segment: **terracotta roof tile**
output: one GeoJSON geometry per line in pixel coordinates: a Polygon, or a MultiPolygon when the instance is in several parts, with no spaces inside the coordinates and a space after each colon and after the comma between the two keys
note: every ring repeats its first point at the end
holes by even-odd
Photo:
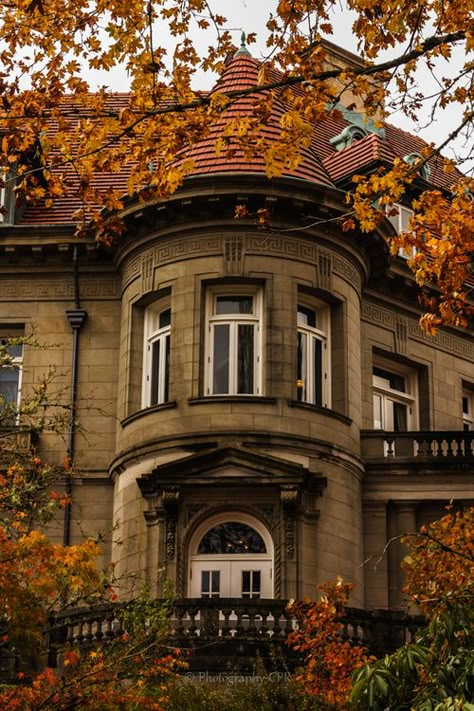
{"type": "MultiPolygon", "coordinates": [[[[311,146],[302,151],[302,160],[294,170],[284,170],[284,175],[329,187],[354,173],[360,172],[378,161],[389,165],[396,156],[403,157],[411,153],[419,153],[426,144],[423,140],[389,124],[385,128],[385,139],[373,133],[338,152],[329,140],[338,135],[348,124],[341,115],[330,114],[314,128],[311,146]]],[[[265,175],[266,168],[262,154],[247,158],[239,147],[229,156],[224,149],[219,157],[215,152],[215,142],[226,122],[240,116],[246,116],[252,113],[254,99],[251,95],[241,97],[233,102],[211,128],[208,136],[177,157],[177,159],[192,158],[195,163],[192,175],[247,174],[265,175]]],[[[43,205],[29,205],[19,221],[23,224],[58,224],[71,223],[74,212],[81,207],[79,192],[75,187],[76,177],[72,168],[66,166],[57,169],[72,183],[69,196],[57,199],[53,207],[48,208],[43,205]]],[[[247,53],[237,52],[227,63],[222,75],[217,81],[211,92],[227,92],[252,86],[258,81],[259,62],[247,53]]],[[[103,173],[95,176],[95,184],[103,189],[109,187],[120,188],[125,194],[130,165],[126,165],[119,173],[103,173]]],[[[279,122],[285,108],[281,102],[276,101],[269,121],[260,134],[268,144],[278,137],[280,128],[279,122]]],[[[454,176],[443,173],[440,159],[432,159],[429,163],[430,171],[429,182],[435,186],[449,189],[454,176]]],[[[87,115],[87,107],[78,108],[73,101],[65,100],[63,113],[73,119],[87,115]]],[[[114,94],[106,100],[111,110],[119,110],[127,105],[129,98],[128,94],[114,94]]]]}

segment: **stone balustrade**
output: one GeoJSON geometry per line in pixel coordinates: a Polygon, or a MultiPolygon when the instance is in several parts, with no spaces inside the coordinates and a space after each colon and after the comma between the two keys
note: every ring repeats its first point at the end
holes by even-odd
{"type": "MultiPolygon", "coordinates": [[[[170,638],[179,646],[183,644],[199,648],[200,644],[210,640],[221,641],[235,641],[284,642],[297,623],[287,607],[287,601],[276,599],[217,598],[213,599],[193,598],[175,600],[171,617],[170,638]]],[[[422,618],[405,615],[401,612],[387,610],[371,611],[349,608],[343,622],[343,637],[356,643],[365,645],[375,652],[386,652],[411,639],[412,635],[422,623],[422,618]]],[[[125,632],[121,616],[121,607],[116,605],[100,605],[94,607],[74,609],[57,615],[53,620],[50,646],[58,650],[66,644],[84,646],[107,642],[125,632]]]]}
{"type": "Polygon", "coordinates": [[[459,464],[463,463],[472,465],[474,461],[474,431],[426,431],[388,432],[380,430],[366,430],[361,433],[362,456],[369,461],[373,459],[398,460],[405,460],[409,459],[419,462],[433,464],[437,462],[459,464]]]}

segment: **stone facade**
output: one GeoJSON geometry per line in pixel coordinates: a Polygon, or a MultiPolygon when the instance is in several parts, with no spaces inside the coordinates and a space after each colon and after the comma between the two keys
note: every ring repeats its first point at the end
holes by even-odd
{"type": "MultiPolygon", "coordinates": [[[[358,584],[352,602],[359,607],[395,607],[400,604],[402,546],[397,543],[381,556],[386,541],[437,516],[452,498],[461,504],[472,498],[473,457],[467,432],[463,434],[462,393],[474,383],[472,334],[444,330],[430,339],[419,330],[416,302],[406,267],[397,257],[390,266],[383,236],[345,235],[334,221],[322,219],[316,226],[298,229],[303,211],[324,215],[332,196],[322,197],[295,180],[272,186],[272,230],[258,230],[250,220],[234,221],[231,210],[238,194],[260,204],[268,203],[268,184],[228,177],[217,182],[205,178],[160,205],[130,205],[125,214],[128,234],[110,251],[80,247],[74,261],[72,243],[53,230],[41,236],[41,260],[33,250],[40,237],[31,230],[24,235],[22,251],[1,263],[0,324],[5,333],[14,326],[35,331],[43,349],[24,348],[21,389],[26,393],[49,366],[54,365],[58,384],[69,386],[74,336],[66,312],[79,308],[88,314],[77,335],[78,419],[82,429],[76,434],[74,457],[81,473],[73,482],[71,543],[86,534],[106,533],[104,562],[115,561],[124,596],[138,589],[145,579],[159,595],[163,569],[182,598],[192,595],[192,566],[203,561],[194,549],[197,532],[206,530],[206,521],[245,522],[269,537],[270,596],[288,598],[314,594],[317,584],[340,575],[358,584]],[[218,356],[209,350],[209,294],[259,294],[259,392],[209,394],[209,360],[218,356]],[[439,456],[419,456],[421,445],[397,440],[391,453],[384,434],[374,429],[373,366],[393,370],[412,381],[410,432],[430,432],[443,438],[443,431],[457,431],[459,442],[450,456],[443,439],[439,456]],[[321,405],[297,394],[297,315],[300,302],[326,314],[327,371],[324,375],[327,401],[321,405]],[[159,307],[171,309],[167,397],[161,402],[144,407],[147,386],[145,361],[147,313],[159,307]]],[[[38,444],[42,455],[61,459],[65,445],[44,435],[38,444]]],[[[3,226],[3,249],[16,238],[15,228],[3,226]]],[[[218,569],[224,558],[209,557],[210,567],[218,569]]],[[[242,570],[256,557],[239,558],[242,570]]],[[[238,597],[242,592],[234,581],[230,595],[238,597]]],[[[52,534],[62,536],[61,521],[52,534]]]]}

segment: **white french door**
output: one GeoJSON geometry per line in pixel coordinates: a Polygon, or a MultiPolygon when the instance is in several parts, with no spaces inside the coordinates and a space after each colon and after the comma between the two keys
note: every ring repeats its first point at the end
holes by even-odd
{"type": "Polygon", "coordinates": [[[253,556],[232,557],[232,559],[209,555],[200,557],[192,560],[190,569],[189,592],[191,597],[213,598],[234,597],[254,599],[273,597],[272,561],[268,558],[264,559],[253,556]]]}

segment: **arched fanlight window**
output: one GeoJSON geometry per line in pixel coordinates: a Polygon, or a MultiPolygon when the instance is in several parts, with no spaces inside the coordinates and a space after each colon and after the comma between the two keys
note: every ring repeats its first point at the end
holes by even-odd
{"type": "Polygon", "coordinates": [[[197,554],[263,554],[267,553],[266,547],[263,539],[257,531],[245,523],[237,522],[224,522],[216,525],[207,531],[201,540],[198,547],[197,554]]]}
{"type": "MultiPolygon", "coordinates": [[[[420,153],[411,153],[404,156],[403,160],[410,165],[415,165],[422,162],[424,160],[420,153]]],[[[419,175],[426,180],[428,180],[430,175],[430,169],[428,163],[423,163],[420,167],[419,171],[419,175]]]]}
{"type": "Polygon", "coordinates": [[[351,124],[345,127],[341,133],[329,140],[336,150],[341,150],[364,138],[368,135],[369,131],[359,125],[351,124]]]}

